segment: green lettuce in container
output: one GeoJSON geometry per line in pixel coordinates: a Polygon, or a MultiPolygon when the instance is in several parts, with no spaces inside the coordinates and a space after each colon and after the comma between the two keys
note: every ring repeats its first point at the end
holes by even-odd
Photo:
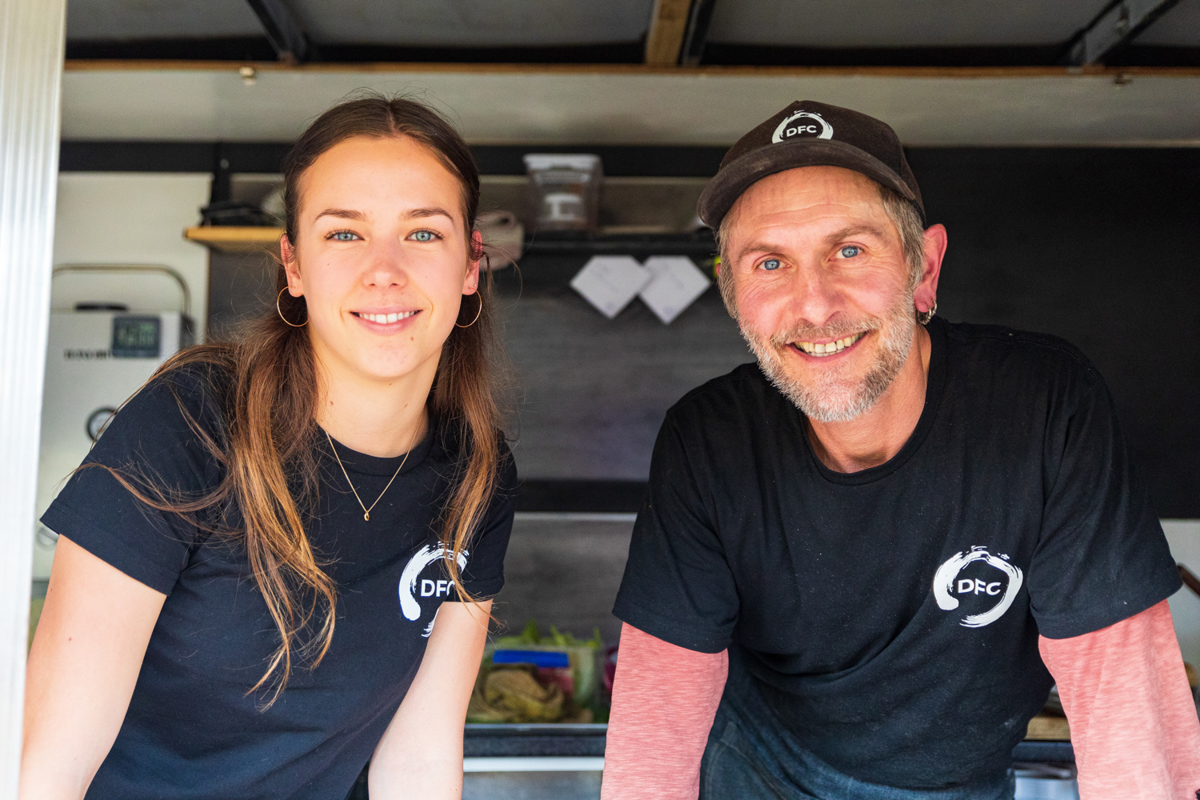
{"type": "Polygon", "coordinates": [[[542,636],[535,621],[531,619],[520,635],[499,638],[485,649],[483,661],[468,711],[467,722],[483,723],[548,722],[592,722],[595,718],[595,702],[597,695],[597,662],[604,645],[597,629],[591,640],[581,641],[569,633],[561,633],[552,625],[548,636],[542,636]],[[566,654],[571,676],[565,692],[533,664],[495,664],[493,658],[497,651],[525,651],[566,654]]]}

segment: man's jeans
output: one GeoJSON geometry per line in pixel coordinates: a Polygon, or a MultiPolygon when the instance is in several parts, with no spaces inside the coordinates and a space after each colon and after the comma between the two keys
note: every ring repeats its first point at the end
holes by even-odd
{"type": "MultiPolygon", "coordinates": [[[[701,765],[700,800],[1014,800],[1015,780],[1011,770],[968,787],[933,790],[900,789],[859,781],[836,770],[793,741],[789,741],[786,729],[775,723],[772,713],[761,703],[754,709],[731,699],[728,692],[717,713],[701,765]]],[[[735,662],[731,648],[730,681],[739,683],[750,680],[735,662]]],[[[740,686],[736,688],[756,693],[752,687],[740,686]]]]}

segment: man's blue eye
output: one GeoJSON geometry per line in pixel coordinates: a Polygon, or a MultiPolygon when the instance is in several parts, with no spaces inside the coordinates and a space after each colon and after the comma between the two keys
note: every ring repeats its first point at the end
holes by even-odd
{"type": "Polygon", "coordinates": [[[857,246],[843,246],[839,251],[842,258],[853,258],[861,253],[861,248],[857,246]]]}
{"type": "Polygon", "coordinates": [[[415,232],[411,236],[411,238],[419,242],[427,242],[432,241],[436,238],[436,234],[427,230],[420,230],[415,232]]]}
{"type": "Polygon", "coordinates": [[[777,259],[766,259],[760,266],[765,270],[772,271],[777,269],[781,266],[781,262],[777,259]]]}

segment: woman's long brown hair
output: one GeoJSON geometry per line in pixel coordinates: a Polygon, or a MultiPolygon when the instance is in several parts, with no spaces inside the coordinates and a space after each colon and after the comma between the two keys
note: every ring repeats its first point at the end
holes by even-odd
{"type": "MultiPolygon", "coordinates": [[[[318,484],[318,379],[307,327],[291,327],[308,319],[304,300],[283,292],[278,306],[250,324],[235,341],[189,348],[163,365],[156,378],[187,368],[212,367],[225,386],[219,392],[227,434],[218,442],[189,417],[191,427],[226,470],[216,490],[196,500],[169,496],[148,481],[116,476],[129,490],[154,507],[192,516],[235,505],[239,529],[220,531],[243,545],[256,582],[281,638],[266,670],[250,692],[268,688],[264,709],[274,703],[287,684],[294,662],[315,667],[329,650],[335,627],[337,588],[324,570],[306,535],[303,520],[315,507],[318,484]]],[[[455,446],[457,455],[448,498],[442,511],[440,539],[453,553],[443,563],[462,598],[471,600],[462,583],[457,560],[481,521],[497,484],[501,416],[493,391],[492,365],[498,356],[489,303],[483,299],[483,281],[476,298],[463,297],[457,325],[443,345],[427,408],[444,443],[455,446]]],[[[350,137],[408,137],[428,147],[460,182],[468,243],[479,201],[479,178],[473,158],[464,141],[440,115],[421,103],[372,95],[340,104],[320,116],[298,140],[284,161],[286,233],[296,243],[300,178],[322,153],[350,137]]],[[[282,265],[277,272],[276,291],[287,285],[282,265]]],[[[472,242],[469,260],[484,255],[472,242]]]]}

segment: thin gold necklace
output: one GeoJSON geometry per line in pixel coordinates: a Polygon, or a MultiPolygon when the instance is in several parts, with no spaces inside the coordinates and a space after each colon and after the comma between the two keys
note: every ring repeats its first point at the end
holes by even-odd
{"type": "Polygon", "coordinates": [[[364,520],[369,522],[369,514],[386,493],[396,478],[406,462],[408,457],[411,452],[411,448],[406,453],[396,471],[375,501],[370,507],[366,507],[349,477],[345,467],[337,453],[336,448],[328,432],[322,429],[325,433],[336,460],[344,475],[355,497],[364,513],[364,520]]]}

